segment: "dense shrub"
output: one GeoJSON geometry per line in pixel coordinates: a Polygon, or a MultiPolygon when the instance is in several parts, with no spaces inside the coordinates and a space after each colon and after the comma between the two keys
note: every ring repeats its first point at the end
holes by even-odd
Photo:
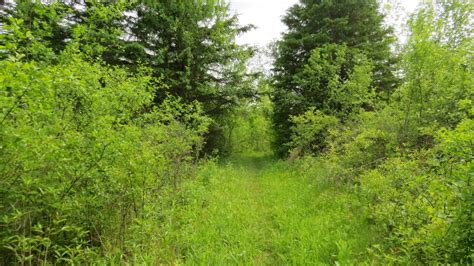
{"type": "Polygon", "coordinates": [[[240,34],[252,29],[252,25],[239,25],[238,17],[230,12],[230,6],[224,1],[206,1],[163,2],[157,1],[11,1],[1,4],[0,17],[0,58],[4,59],[13,56],[22,61],[33,60],[43,62],[57,63],[57,57],[74,42],[78,50],[94,59],[99,58],[110,65],[125,67],[132,73],[144,65],[150,68],[149,75],[162,80],[168,86],[168,90],[154,90],[154,102],[156,107],[171,95],[180,98],[184,104],[200,103],[203,113],[214,119],[207,136],[204,151],[222,150],[221,144],[226,140],[222,130],[229,111],[239,106],[242,99],[254,97],[252,85],[255,76],[246,69],[247,61],[253,54],[253,48],[236,44],[236,37],[240,34]]]}
{"type": "MultiPolygon", "coordinates": [[[[388,103],[377,103],[365,111],[351,110],[347,116],[331,126],[326,126],[328,117],[323,111],[312,111],[293,119],[293,140],[301,140],[314,146],[325,147],[319,155],[328,177],[334,182],[352,182],[362,198],[367,199],[367,217],[381,232],[381,237],[378,253],[383,261],[402,264],[419,263],[473,263],[473,240],[472,208],[474,204],[472,195],[473,151],[474,131],[472,101],[473,94],[472,55],[472,22],[469,18],[473,7],[462,1],[427,3],[413,15],[408,23],[411,33],[402,55],[401,74],[403,82],[390,98],[388,103]],[[451,32],[453,26],[458,30],[451,32]]],[[[316,86],[320,79],[313,73],[305,80],[316,86]]],[[[312,68],[316,70],[323,64],[319,63],[312,68]]],[[[353,88],[355,96],[361,91],[353,88]]],[[[331,91],[329,84],[325,90],[331,91]]]]}
{"type": "Polygon", "coordinates": [[[442,263],[456,262],[467,263],[472,260],[472,242],[474,230],[472,223],[472,207],[474,203],[472,195],[472,170],[474,165],[472,161],[473,147],[472,148],[474,124],[472,120],[464,120],[455,130],[447,132],[443,131],[439,134],[438,140],[440,144],[430,151],[416,153],[406,158],[394,158],[387,161],[375,170],[368,171],[361,175],[361,183],[362,193],[371,201],[368,214],[379,226],[383,226],[388,240],[383,244],[392,251],[394,255],[404,255],[392,257],[395,261],[408,262],[412,260],[442,263]]]}
{"type": "Polygon", "coordinates": [[[304,154],[309,154],[323,150],[326,145],[325,139],[329,133],[329,129],[336,127],[339,121],[336,117],[330,115],[326,115],[320,111],[313,108],[311,108],[301,115],[291,117],[291,121],[295,124],[291,127],[292,133],[291,142],[287,144],[290,148],[290,158],[304,154]]]}
{"type": "Polygon", "coordinates": [[[188,176],[193,158],[203,144],[202,134],[206,130],[207,120],[201,115],[199,105],[185,105],[171,98],[153,110],[150,105],[155,88],[150,87],[151,80],[146,69],[131,77],[124,69],[108,67],[97,63],[87,63],[74,53],[67,53],[62,55],[58,65],[44,65],[33,62],[2,61],[0,69],[0,199],[0,228],[0,263],[29,262],[33,264],[71,262],[84,262],[102,253],[122,255],[129,259],[133,248],[142,248],[130,242],[130,233],[137,221],[148,222],[157,216],[150,216],[166,189],[178,189],[180,180],[188,176]]]}

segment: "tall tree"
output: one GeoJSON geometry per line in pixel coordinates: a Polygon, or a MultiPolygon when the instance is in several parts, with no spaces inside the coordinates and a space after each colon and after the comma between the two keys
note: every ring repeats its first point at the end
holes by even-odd
{"type": "MultiPolygon", "coordinates": [[[[77,47],[91,58],[99,58],[108,64],[126,66],[133,70],[145,65],[153,69],[153,76],[165,84],[167,89],[156,91],[154,103],[158,105],[170,96],[181,98],[184,103],[199,102],[203,107],[204,113],[214,119],[213,130],[209,136],[211,138],[218,133],[220,127],[219,123],[228,110],[238,105],[241,99],[253,95],[252,84],[252,76],[248,74],[246,63],[253,53],[251,48],[238,45],[235,41],[236,36],[252,28],[251,26],[240,26],[237,16],[230,14],[228,2],[220,0],[176,1],[109,1],[105,2],[77,0],[46,4],[39,1],[26,1],[22,0],[9,7],[6,14],[0,17],[7,25],[16,27],[25,37],[18,40],[9,52],[20,51],[27,55],[26,60],[44,61],[53,58],[63,50],[68,43],[74,42],[77,47]]],[[[8,40],[4,43],[14,43],[8,40]]]]}
{"type": "MultiPolygon", "coordinates": [[[[333,44],[340,45],[345,55],[358,54],[364,55],[372,64],[372,85],[379,93],[379,97],[386,98],[392,92],[397,82],[392,71],[395,61],[390,52],[390,44],[394,41],[390,29],[383,26],[383,15],[378,11],[379,6],[376,0],[344,0],[340,1],[320,0],[300,0],[300,3],[290,8],[283,20],[288,29],[276,46],[274,70],[275,76],[275,89],[274,98],[275,108],[273,121],[275,126],[276,136],[276,149],[280,155],[286,154],[287,150],[284,144],[290,142],[291,128],[290,116],[304,113],[310,107],[326,106],[329,99],[328,85],[324,86],[320,84],[318,90],[314,91],[313,86],[304,86],[301,78],[312,79],[307,76],[309,67],[314,69],[314,62],[308,66],[309,60],[314,53],[313,49],[321,49],[322,52],[329,51],[326,47],[333,44]]],[[[352,73],[360,63],[357,59],[362,56],[350,56],[343,64],[335,61],[339,83],[344,84],[351,77],[352,73]]],[[[331,54],[321,55],[330,59],[325,61],[331,63],[331,54]]],[[[311,73],[325,73],[325,71],[313,71],[311,73]]]]}
{"type": "Polygon", "coordinates": [[[0,13],[0,19],[4,33],[0,39],[0,45],[9,45],[2,52],[3,57],[10,55],[22,55],[22,60],[29,60],[42,61],[43,63],[54,62],[56,58],[72,41],[91,58],[101,58],[108,63],[117,64],[121,56],[124,15],[125,8],[129,5],[121,2],[113,3],[103,3],[96,1],[53,1],[49,2],[19,0],[7,4],[0,13]]]}
{"type": "Polygon", "coordinates": [[[252,78],[247,74],[246,63],[252,53],[251,49],[236,44],[235,39],[237,35],[249,30],[252,26],[239,26],[237,17],[230,14],[229,7],[226,1],[215,0],[205,1],[144,1],[131,7],[129,18],[132,26],[128,29],[130,40],[126,42],[125,51],[125,57],[130,63],[143,62],[153,68],[155,76],[163,78],[170,90],[158,91],[155,101],[160,102],[169,94],[178,96],[186,102],[196,101],[201,103],[206,114],[213,118],[216,123],[212,125],[208,140],[208,149],[215,149],[222,130],[220,123],[228,110],[239,104],[240,99],[251,96],[252,92],[250,84],[252,78]]]}
{"type": "Polygon", "coordinates": [[[126,45],[126,56],[130,62],[144,61],[155,70],[156,75],[162,75],[172,94],[177,95],[188,101],[198,101],[204,104],[207,113],[212,116],[228,108],[230,104],[234,103],[241,94],[245,94],[245,86],[241,86],[245,73],[245,64],[252,51],[235,43],[235,39],[237,35],[248,30],[249,27],[239,27],[237,17],[229,14],[228,4],[223,1],[149,1],[135,5],[130,11],[136,15],[129,16],[132,21],[130,29],[130,40],[126,45]]]}

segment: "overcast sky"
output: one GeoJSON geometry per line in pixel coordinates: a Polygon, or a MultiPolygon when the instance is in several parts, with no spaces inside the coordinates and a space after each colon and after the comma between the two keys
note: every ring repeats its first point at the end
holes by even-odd
{"type": "MultiPolygon", "coordinates": [[[[281,21],[281,19],[287,9],[299,1],[297,0],[230,0],[231,8],[235,13],[239,14],[239,20],[242,25],[251,24],[255,25],[258,28],[241,36],[237,39],[239,44],[247,44],[264,46],[273,40],[278,39],[281,33],[287,29],[281,21]]],[[[391,2],[398,1],[406,13],[413,11],[420,0],[388,0],[391,2]]]]}

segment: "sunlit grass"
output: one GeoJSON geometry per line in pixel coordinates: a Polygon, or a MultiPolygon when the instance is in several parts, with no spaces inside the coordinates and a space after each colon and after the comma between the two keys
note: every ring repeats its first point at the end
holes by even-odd
{"type": "Polygon", "coordinates": [[[161,262],[184,264],[226,265],[233,264],[243,265],[258,264],[274,265],[289,264],[342,264],[355,263],[365,259],[366,252],[373,236],[369,226],[365,222],[359,201],[353,193],[347,193],[342,189],[326,182],[322,172],[305,172],[299,167],[264,154],[251,154],[247,155],[237,155],[221,163],[210,163],[200,168],[199,178],[186,187],[189,203],[175,210],[174,217],[174,226],[167,225],[168,234],[172,235],[173,241],[169,241],[170,257],[161,262]]]}

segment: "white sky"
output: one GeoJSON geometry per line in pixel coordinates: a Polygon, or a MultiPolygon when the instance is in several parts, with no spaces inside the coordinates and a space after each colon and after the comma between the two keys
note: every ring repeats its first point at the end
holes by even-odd
{"type": "MultiPolygon", "coordinates": [[[[274,40],[279,38],[281,33],[287,29],[281,21],[282,16],[286,13],[287,9],[299,1],[297,0],[230,0],[231,10],[238,14],[241,25],[252,24],[258,28],[239,37],[237,41],[240,44],[246,44],[264,46],[274,40]]],[[[414,10],[418,4],[419,0],[387,0],[383,1],[391,3],[398,2],[403,8],[402,12],[406,13],[414,10]]]]}

